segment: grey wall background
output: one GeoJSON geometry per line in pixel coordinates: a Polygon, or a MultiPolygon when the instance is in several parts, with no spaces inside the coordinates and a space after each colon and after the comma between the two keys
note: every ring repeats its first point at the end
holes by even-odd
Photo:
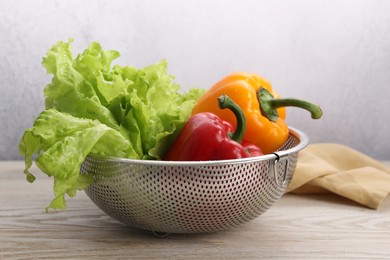
{"type": "Polygon", "coordinates": [[[307,112],[288,109],[288,123],[308,134],[313,142],[335,142],[348,145],[378,159],[390,159],[390,104],[390,1],[382,0],[290,0],[269,1],[253,0],[170,0],[127,0],[97,1],[75,0],[60,1],[48,0],[0,0],[0,160],[20,159],[16,147],[25,128],[30,127],[34,119],[43,109],[43,89],[50,80],[41,65],[41,60],[49,48],[59,40],[74,38],[74,53],[81,51],[92,41],[98,41],[107,49],[116,49],[123,55],[116,63],[143,67],[156,62],[164,58],[168,60],[169,71],[184,90],[190,87],[208,87],[228,73],[239,70],[259,73],[268,79],[282,96],[295,96],[320,104],[324,111],[324,117],[318,121],[311,120],[307,112]]]}

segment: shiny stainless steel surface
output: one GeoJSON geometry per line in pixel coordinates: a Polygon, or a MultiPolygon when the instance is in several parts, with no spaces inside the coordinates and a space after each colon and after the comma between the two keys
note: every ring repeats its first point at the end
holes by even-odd
{"type": "Polygon", "coordinates": [[[258,217],[274,204],[284,193],[294,173],[298,152],[308,144],[309,140],[305,134],[298,130],[291,128],[289,139],[279,150],[273,154],[250,158],[232,160],[199,162],[181,162],[137,160],[91,156],[86,159],[81,168],[82,174],[91,174],[96,182],[85,191],[92,201],[107,214],[120,221],[132,227],[158,232],[171,233],[190,233],[213,232],[227,229],[258,217]]]}

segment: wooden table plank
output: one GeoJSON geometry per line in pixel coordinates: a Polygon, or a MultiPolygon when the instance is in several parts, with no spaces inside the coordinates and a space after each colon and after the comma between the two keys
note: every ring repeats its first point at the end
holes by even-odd
{"type": "Polygon", "coordinates": [[[44,209],[52,198],[52,180],[33,168],[38,178],[34,184],[27,183],[24,179],[22,162],[0,162],[0,259],[63,258],[79,258],[102,259],[106,258],[149,259],[257,259],[263,258],[298,259],[338,258],[343,259],[357,258],[364,259],[390,259],[390,198],[386,198],[382,206],[377,210],[369,209],[334,195],[323,195],[303,196],[287,194],[274,206],[261,216],[251,222],[227,231],[209,234],[195,234],[185,235],[173,234],[163,239],[155,237],[149,232],[137,230],[124,226],[106,215],[91,202],[84,192],[79,192],[76,197],[68,200],[68,209],[60,211],[52,211],[45,213],[44,209]]]}

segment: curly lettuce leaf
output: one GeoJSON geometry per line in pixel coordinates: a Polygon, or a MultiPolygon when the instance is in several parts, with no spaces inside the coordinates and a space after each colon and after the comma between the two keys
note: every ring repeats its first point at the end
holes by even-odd
{"type": "Polygon", "coordinates": [[[67,194],[72,197],[75,195],[77,190],[85,189],[93,181],[88,176],[78,174],[81,164],[89,153],[101,155],[108,155],[120,157],[130,157],[135,155],[135,152],[130,149],[130,142],[117,131],[103,124],[96,120],[76,118],[68,114],[62,113],[54,109],[49,109],[44,111],[37,117],[33,126],[26,130],[19,145],[19,150],[26,158],[26,166],[25,173],[30,183],[36,179],[29,171],[34,154],[36,157],[35,162],[40,169],[49,176],[54,177],[54,192],[55,198],[52,202],[49,207],[58,209],[66,207],[64,195],[67,194]]]}
{"type": "Polygon", "coordinates": [[[167,74],[167,64],[165,60],[141,69],[130,66],[110,65],[121,54],[113,50],[103,50],[100,44],[96,42],[91,43],[88,48],[74,58],[71,51],[72,39],[67,42],[59,42],[48,51],[42,62],[48,73],[53,75],[52,80],[44,89],[46,110],[39,115],[31,128],[26,130],[19,144],[20,153],[25,157],[25,173],[28,181],[33,182],[36,177],[28,171],[34,160],[38,167],[49,176],[54,177],[54,199],[48,207],[58,209],[66,207],[65,195],[74,196],[77,190],[85,189],[92,181],[89,177],[79,174],[80,166],[87,156],[91,154],[138,159],[160,160],[168,150],[189,117],[197,99],[203,94],[204,90],[192,88],[188,93],[179,93],[180,86],[173,82],[174,76],[167,74]]]}
{"type": "Polygon", "coordinates": [[[48,73],[53,74],[52,82],[45,87],[44,92],[46,109],[54,108],[62,112],[68,113],[76,117],[95,119],[115,129],[118,129],[118,125],[110,111],[104,105],[104,100],[101,96],[96,87],[96,80],[97,74],[101,72],[105,68],[109,66],[112,59],[106,59],[101,49],[99,44],[91,44],[89,48],[84,53],[79,55],[76,60],[72,58],[71,47],[71,41],[67,42],[60,42],[52,47],[48,52],[45,58],[43,58],[42,64],[46,69],[48,73]]]}
{"type": "Polygon", "coordinates": [[[173,82],[174,76],[167,74],[167,62],[164,60],[142,69],[138,69],[133,67],[114,67],[115,77],[112,78],[114,82],[121,75],[120,80],[125,81],[125,88],[117,92],[118,96],[109,102],[108,107],[115,116],[125,135],[127,135],[133,146],[142,159],[154,159],[159,160],[163,157],[189,117],[197,99],[204,93],[204,90],[198,89],[193,89],[187,93],[181,94],[179,85],[173,82]]]}

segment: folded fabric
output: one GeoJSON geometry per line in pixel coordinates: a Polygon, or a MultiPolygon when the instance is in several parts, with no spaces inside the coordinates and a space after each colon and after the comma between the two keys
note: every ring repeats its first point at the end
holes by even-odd
{"type": "Polygon", "coordinates": [[[331,192],[352,200],[363,205],[376,210],[390,192],[390,168],[376,160],[364,154],[344,145],[329,143],[321,143],[319,144],[311,144],[299,153],[296,169],[292,180],[288,188],[288,192],[302,194],[331,192]]]}

